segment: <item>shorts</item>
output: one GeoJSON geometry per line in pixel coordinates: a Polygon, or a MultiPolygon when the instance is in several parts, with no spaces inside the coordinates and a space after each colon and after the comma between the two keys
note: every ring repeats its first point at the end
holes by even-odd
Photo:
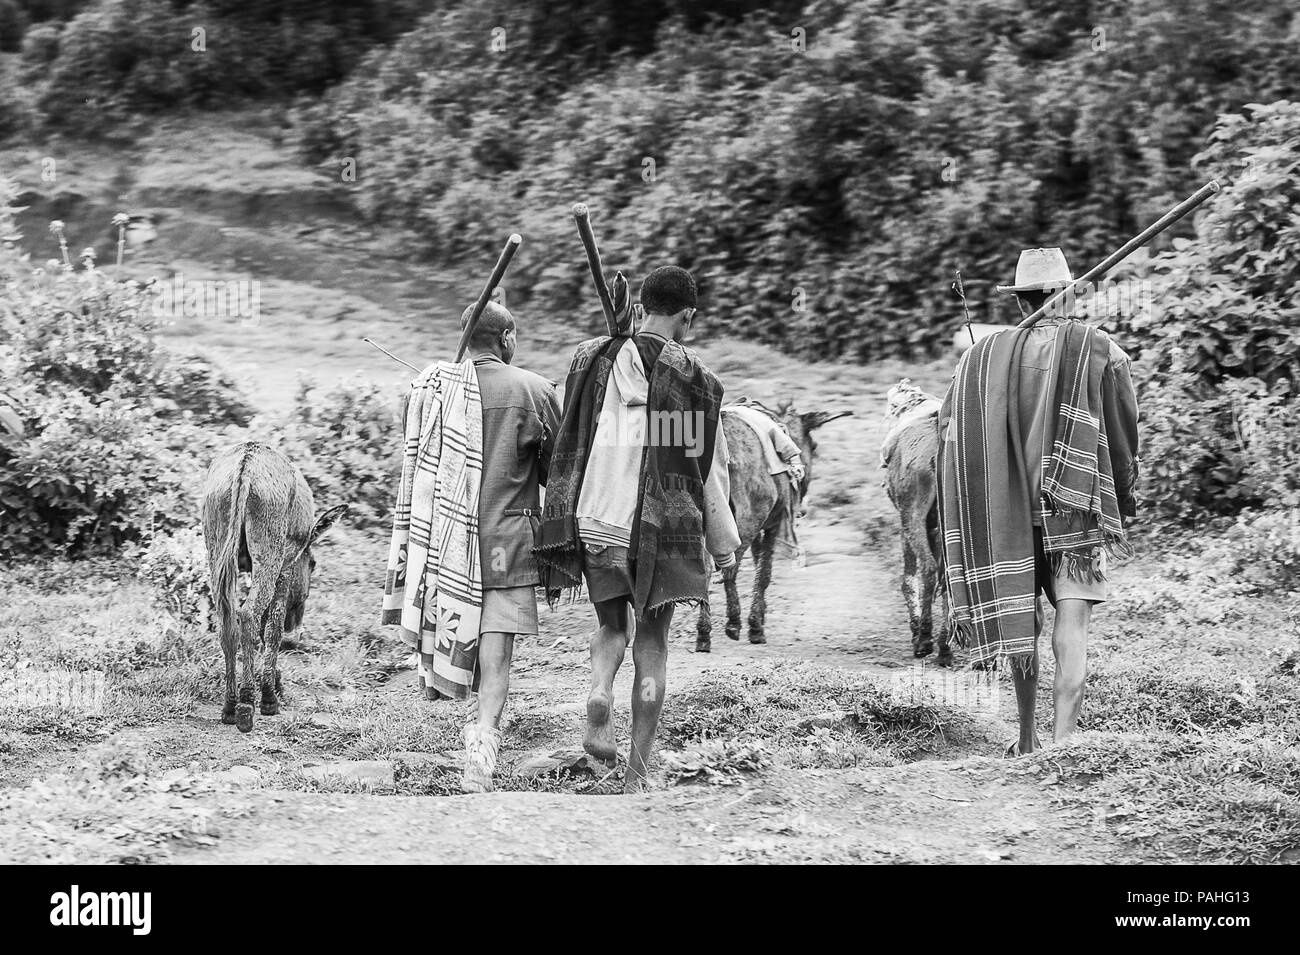
{"type": "MultiPolygon", "coordinates": [[[[1070,577],[1063,566],[1059,573],[1053,573],[1043,546],[1041,527],[1034,527],[1036,589],[1044,594],[1054,608],[1060,599],[1083,599],[1095,603],[1105,601],[1108,597],[1108,584],[1107,580],[1078,579],[1070,577]]],[[[1105,549],[1100,553],[1100,565],[1103,575],[1107,569],[1105,549]]]]}
{"type": "Polygon", "coordinates": [[[584,545],[584,572],[589,598],[593,603],[623,598],[632,599],[634,591],[634,577],[632,573],[628,547],[616,545],[594,545],[584,545]]]}
{"type": "Polygon", "coordinates": [[[484,589],[480,633],[490,633],[494,632],[524,635],[538,635],[538,613],[535,588],[531,585],[512,587],[484,589]]]}

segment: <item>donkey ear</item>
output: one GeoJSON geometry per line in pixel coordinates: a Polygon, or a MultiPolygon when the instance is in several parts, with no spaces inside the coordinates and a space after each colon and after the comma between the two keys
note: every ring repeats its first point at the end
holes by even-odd
{"type": "Polygon", "coordinates": [[[805,430],[811,431],[821,427],[829,422],[839,418],[853,415],[852,411],[829,412],[825,411],[817,411],[805,413],[801,415],[805,430]]]}
{"type": "Polygon", "coordinates": [[[314,545],[324,536],[347,510],[349,505],[345,503],[330,507],[318,517],[312,529],[308,539],[308,546],[314,545]]]}

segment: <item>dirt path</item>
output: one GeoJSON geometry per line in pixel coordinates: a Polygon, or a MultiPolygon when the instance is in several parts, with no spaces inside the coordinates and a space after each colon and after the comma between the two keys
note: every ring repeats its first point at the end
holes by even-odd
{"type": "Polygon", "coordinates": [[[182,852],[176,861],[212,864],[270,864],[311,862],[331,864],[543,862],[656,864],[749,862],[1008,863],[1119,863],[1130,854],[1119,842],[1075,814],[1063,813],[1037,779],[1007,779],[994,760],[976,758],[958,762],[932,763],[889,769],[803,772],[736,788],[681,787],[637,797],[590,797],[511,792],[452,798],[318,795],[264,793],[255,799],[255,816],[221,838],[215,847],[182,852]]]}

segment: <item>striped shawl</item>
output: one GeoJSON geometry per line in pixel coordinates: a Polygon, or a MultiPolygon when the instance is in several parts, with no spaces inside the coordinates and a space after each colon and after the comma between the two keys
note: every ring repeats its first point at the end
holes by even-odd
{"type": "Polygon", "coordinates": [[[420,674],[424,683],[449,697],[464,699],[476,685],[478,642],[483,597],[480,561],[478,513],[483,461],[482,412],[476,371],[472,360],[456,364],[438,361],[413,381],[405,415],[404,454],[388,561],[382,623],[399,625],[401,639],[420,653],[420,674]]]}

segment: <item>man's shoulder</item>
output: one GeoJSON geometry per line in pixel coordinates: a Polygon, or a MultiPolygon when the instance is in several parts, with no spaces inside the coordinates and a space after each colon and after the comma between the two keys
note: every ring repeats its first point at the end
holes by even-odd
{"type": "Polygon", "coordinates": [[[608,335],[601,335],[582,341],[575,349],[573,355],[573,362],[576,363],[584,358],[588,358],[609,345],[614,339],[608,335]]]}
{"type": "Polygon", "coordinates": [[[1109,349],[1109,365],[1119,365],[1131,362],[1130,357],[1111,335],[1102,329],[1096,328],[1096,338],[1099,343],[1103,343],[1109,349]]]}
{"type": "Polygon", "coordinates": [[[540,393],[554,392],[555,386],[553,382],[541,375],[526,368],[510,364],[509,368],[513,376],[529,389],[540,393]]]}
{"type": "Polygon", "coordinates": [[[486,392],[485,397],[498,396],[504,399],[517,398],[525,395],[543,399],[554,393],[555,387],[550,381],[538,374],[520,366],[496,362],[480,366],[480,387],[486,392]]]}

